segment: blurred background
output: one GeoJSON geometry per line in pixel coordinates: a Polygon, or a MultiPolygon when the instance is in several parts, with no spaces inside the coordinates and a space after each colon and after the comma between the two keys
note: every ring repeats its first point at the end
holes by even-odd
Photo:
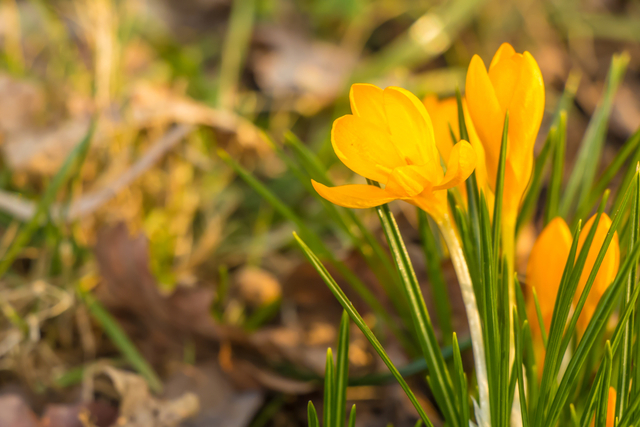
{"type": "MultiPolygon", "coordinates": [[[[570,169],[587,124],[600,99],[613,53],[625,51],[631,56],[626,75],[615,96],[601,165],[605,165],[640,124],[640,3],[632,1],[362,0],[1,0],[0,5],[0,242],[2,280],[0,284],[0,426],[125,426],[306,426],[306,404],[310,398],[321,408],[325,350],[335,344],[341,308],[291,240],[300,219],[387,305],[380,285],[343,231],[339,231],[280,154],[291,131],[322,163],[337,183],[349,179],[349,172],[335,157],[329,140],[332,120],[349,112],[348,88],[354,81],[406,87],[421,98],[433,93],[444,98],[464,89],[465,69],[475,53],[487,63],[500,44],[508,41],[519,51],[529,50],[539,63],[546,85],[546,113],[539,143],[543,140],[566,83],[576,92],[568,120],[567,165],[570,169]],[[265,200],[219,157],[222,148],[294,213],[295,221],[265,200]],[[79,142],[91,139],[86,152],[76,153],[79,142]]],[[[360,333],[353,328],[350,354],[351,374],[355,380],[347,395],[350,403],[358,403],[358,426],[412,425],[418,417],[360,333]]],[[[435,423],[439,419],[425,384],[423,368],[389,334],[374,314],[364,316],[382,338],[395,363],[403,367],[435,423]]],[[[434,311],[414,216],[393,204],[432,312],[434,311]]],[[[464,338],[466,322],[451,267],[444,261],[445,278],[449,283],[455,330],[464,338]]],[[[376,236],[381,237],[374,211],[356,213],[376,236]]],[[[536,232],[536,221],[521,232],[522,251],[526,253],[536,232]]],[[[354,296],[358,309],[369,310],[354,296]]]]}

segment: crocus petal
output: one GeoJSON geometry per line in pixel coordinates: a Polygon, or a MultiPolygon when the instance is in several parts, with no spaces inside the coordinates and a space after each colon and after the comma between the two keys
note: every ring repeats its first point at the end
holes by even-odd
{"type": "Polygon", "coordinates": [[[479,188],[486,188],[489,184],[487,171],[485,150],[479,138],[472,120],[471,119],[465,99],[463,103],[463,108],[469,141],[476,153],[476,166],[475,170],[477,183],[479,188]]]}
{"type": "Polygon", "coordinates": [[[537,312],[533,295],[533,289],[535,288],[538,298],[543,323],[548,334],[549,331],[556,299],[565,266],[568,259],[572,242],[572,236],[569,228],[563,218],[557,217],[546,226],[535,242],[529,257],[526,273],[527,315],[531,330],[538,366],[542,366],[545,354],[541,331],[539,325],[537,312]]]}
{"type": "Polygon", "coordinates": [[[470,176],[474,169],[476,164],[476,154],[474,148],[466,141],[462,140],[453,146],[447,165],[447,170],[443,180],[440,184],[434,187],[434,190],[439,190],[446,189],[457,186],[466,180],[470,176]]]}
{"type": "Polygon", "coordinates": [[[494,189],[498,164],[504,119],[504,115],[501,109],[493,87],[484,64],[479,56],[474,55],[469,66],[466,78],[466,97],[469,113],[478,135],[485,149],[488,177],[490,186],[494,189]]]}
{"type": "Polygon", "coordinates": [[[520,80],[521,69],[523,64],[522,55],[515,54],[508,57],[504,57],[498,62],[493,65],[488,73],[502,112],[506,112],[510,106],[517,86],[520,80]]]}
{"type": "Polygon", "coordinates": [[[423,102],[432,121],[435,140],[437,148],[444,162],[448,163],[449,157],[454,144],[451,133],[452,130],[457,142],[458,138],[459,129],[458,118],[457,102],[455,97],[451,97],[446,99],[440,100],[435,96],[428,96],[423,102]]]}
{"type": "Polygon", "coordinates": [[[384,105],[393,143],[399,150],[405,158],[407,164],[428,165],[438,170],[442,174],[439,155],[436,147],[431,120],[424,106],[416,96],[402,88],[389,87],[384,90],[384,105]]]}
{"type": "Polygon", "coordinates": [[[485,150],[488,177],[491,188],[495,186],[505,114],[509,110],[509,126],[505,178],[503,210],[505,221],[515,221],[522,198],[530,179],[533,168],[533,148],[540,125],[544,108],[544,85],[538,65],[529,53],[517,54],[509,44],[503,44],[493,58],[488,73],[479,57],[473,57],[468,71],[466,83],[466,95],[469,111],[485,150]]]}
{"type": "Polygon", "coordinates": [[[351,86],[349,96],[352,113],[356,116],[369,120],[381,127],[386,128],[386,117],[384,109],[383,96],[383,90],[376,86],[371,84],[355,84],[351,86]]]}
{"type": "MultiPolygon", "coordinates": [[[[578,321],[577,328],[580,334],[584,332],[595,311],[600,299],[604,294],[608,287],[613,281],[618,272],[620,255],[618,236],[616,232],[608,248],[595,280],[593,284],[578,321]]],[[[611,219],[607,215],[603,213],[601,217],[585,263],[574,299],[574,303],[577,303],[582,293],[600,250],[612,223],[611,219]]],[[[580,250],[594,222],[596,215],[593,215],[583,228],[580,234],[578,244],[578,250],[580,250]]]]}
{"type": "Polygon", "coordinates": [[[536,321],[537,317],[535,306],[532,296],[532,289],[535,288],[538,296],[544,323],[548,331],[551,321],[551,317],[562,276],[569,254],[572,243],[571,231],[565,221],[560,217],[555,217],[543,230],[536,240],[529,256],[526,279],[528,297],[527,302],[529,310],[528,315],[532,331],[540,332],[536,321]]]}
{"type": "Polygon", "coordinates": [[[381,205],[397,199],[386,190],[375,186],[365,185],[348,185],[333,187],[328,187],[322,184],[312,180],[312,185],[319,195],[331,202],[337,205],[349,208],[368,208],[381,205]]]}
{"type": "Polygon", "coordinates": [[[360,175],[380,182],[385,183],[389,174],[393,168],[407,164],[392,143],[389,133],[382,128],[367,120],[353,115],[346,115],[334,121],[331,134],[331,139],[334,150],[339,159],[350,169],[360,175]]]}
{"type": "Polygon", "coordinates": [[[504,58],[510,57],[516,53],[514,48],[510,44],[505,42],[499,48],[494,55],[490,64],[489,69],[491,71],[495,64],[499,62],[504,58]]]}
{"type": "Polygon", "coordinates": [[[526,160],[533,159],[533,149],[544,112],[545,97],[544,84],[541,72],[535,60],[529,53],[525,52],[520,58],[522,64],[518,84],[514,91],[509,110],[509,140],[511,141],[509,153],[509,160],[514,166],[520,177],[519,181],[525,184],[529,181],[531,170],[526,170],[522,168],[526,160]]]}
{"type": "Polygon", "coordinates": [[[406,166],[397,168],[392,171],[385,189],[399,197],[413,197],[420,193],[426,188],[431,187],[431,184],[433,177],[428,176],[431,171],[427,166],[408,165],[406,166]]]}

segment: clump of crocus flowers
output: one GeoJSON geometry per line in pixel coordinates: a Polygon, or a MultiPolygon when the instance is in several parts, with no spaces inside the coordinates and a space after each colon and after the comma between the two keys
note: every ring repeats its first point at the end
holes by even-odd
{"type": "MultiPolygon", "coordinates": [[[[473,56],[467,73],[464,97],[440,99],[430,95],[422,100],[400,87],[380,88],[370,84],[354,84],[349,93],[351,113],[334,121],[330,137],[336,155],[349,169],[367,179],[368,183],[328,186],[312,180],[313,187],[322,198],[346,208],[373,208],[398,200],[414,205],[432,217],[446,245],[457,276],[466,311],[474,359],[478,401],[473,400],[475,423],[481,427],[502,425],[521,426],[535,421],[537,426],[555,425],[561,414],[545,409],[567,402],[564,384],[575,380],[577,362],[561,368],[555,361],[549,364],[552,373],[541,374],[547,355],[546,345],[562,283],[568,282],[577,255],[591,238],[571,304],[566,304],[569,319],[575,309],[581,312],[574,318],[576,346],[562,345],[570,359],[573,351],[583,358],[583,347],[595,343],[595,330],[603,330],[591,320],[612,307],[612,292],[620,292],[620,243],[613,220],[601,211],[579,226],[575,238],[563,216],[551,217],[531,248],[522,286],[516,280],[516,234],[522,203],[531,187],[534,166],[534,150],[545,107],[544,81],[538,65],[530,52],[518,53],[507,42],[498,49],[487,68],[478,55],[473,56]],[[522,339],[530,339],[532,350],[524,363],[522,339]],[[521,376],[525,366],[537,368],[538,375],[521,376]],[[515,295],[524,290],[524,311],[515,295]],[[530,399],[535,398],[536,409],[532,412],[530,399]],[[509,409],[506,399],[513,399],[509,409]],[[590,287],[581,299],[588,282],[590,287]],[[599,307],[604,299],[606,308],[599,307]]],[[[590,401],[587,407],[610,427],[629,401],[616,402],[616,390],[602,379],[610,379],[610,364],[608,373],[598,377],[598,409],[590,401]]],[[[403,283],[408,286],[412,269],[402,242],[392,239],[394,222],[378,211],[403,283]]],[[[435,388],[436,400],[451,403],[451,397],[465,388],[447,374],[440,379],[448,383],[435,388]]],[[[463,427],[469,420],[450,411],[444,413],[448,425],[463,427]]],[[[554,360],[557,359],[565,320],[555,329],[554,360]]],[[[400,382],[426,423],[430,423],[404,383],[400,382]]],[[[630,223],[632,250],[639,225],[630,223]]],[[[455,404],[464,408],[468,403],[464,391],[455,404]]],[[[420,341],[426,355],[434,350],[427,341],[420,341]]],[[[620,340],[607,345],[607,354],[612,355],[620,340]]],[[[624,301],[630,304],[633,288],[630,284],[624,301]]],[[[428,314],[413,318],[426,320],[427,330],[431,327],[428,314]]],[[[625,351],[630,351],[631,335],[625,337],[625,351]]],[[[409,299],[422,294],[406,291],[409,299]]],[[[416,331],[425,330],[425,324],[416,325],[416,331]]],[[[640,211],[640,203],[631,214],[640,211]]],[[[633,384],[629,377],[621,380],[633,384]]]]}

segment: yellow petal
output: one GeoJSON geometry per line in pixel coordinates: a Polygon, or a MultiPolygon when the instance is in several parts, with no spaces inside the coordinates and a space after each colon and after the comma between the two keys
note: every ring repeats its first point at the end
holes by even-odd
{"type": "Polygon", "coordinates": [[[479,57],[473,57],[467,74],[466,95],[469,111],[485,150],[486,161],[489,184],[494,189],[497,170],[505,112],[509,111],[509,127],[505,179],[503,213],[511,218],[516,216],[523,195],[529,182],[533,167],[533,148],[540,125],[544,108],[544,85],[539,68],[529,52],[517,54],[509,44],[503,44],[494,57],[488,73],[479,57]]]}
{"type": "Polygon", "coordinates": [[[351,86],[349,96],[351,108],[353,115],[369,120],[377,124],[381,127],[386,128],[386,117],[384,109],[383,96],[383,90],[376,86],[371,84],[355,84],[351,86]]]}
{"type": "Polygon", "coordinates": [[[475,127],[468,111],[466,100],[463,100],[463,108],[467,130],[469,138],[469,142],[475,150],[477,158],[475,171],[478,188],[483,189],[488,189],[489,184],[488,180],[485,150],[477,134],[475,127]]]}
{"type": "Polygon", "coordinates": [[[393,168],[406,164],[392,143],[389,133],[382,128],[367,120],[353,115],[346,115],[334,121],[331,134],[332,145],[337,156],[351,170],[365,177],[381,182],[386,183],[389,174],[393,168]]]}
{"type": "Polygon", "coordinates": [[[474,55],[469,66],[466,78],[466,98],[469,114],[479,137],[485,150],[488,178],[491,188],[495,188],[495,182],[498,164],[504,117],[484,64],[478,55],[474,55]],[[502,116],[502,120],[496,119],[502,116]]]}
{"type": "Polygon", "coordinates": [[[497,97],[501,110],[504,114],[512,104],[511,100],[514,96],[515,90],[520,80],[520,72],[523,63],[522,59],[522,55],[514,54],[509,57],[502,57],[499,61],[492,65],[488,74],[497,97]]]}
{"type": "MultiPolygon", "coordinates": [[[[529,256],[526,273],[526,308],[532,335],[538,366],[543,365],[545,355],[544,344],[541,333],[533,293],[534,287],[538,297],[543,323],[548,334],[549,331],[554,307],[562,276],[569,254],[572,242],[571,232],[565,221],[558,216],[546,226],[536,240],[529,256]]],[[[538,374],[543,374],[541,369],[538,374]]]]}
{"type": "Polygon", "coordinates": [[[428,96],[423,102],[432,121],[433,128],[436,145],[441,156],[445,163],[448,163],[449,157],[454,144],[451,134],[452,130],[457,142],[459,130],[457,103],[455,96],[442,100],[438,100],[436,96],[428,96]]]}
{"type": "Polygon", "coordinates": [[[526,284],[528,317],[530,322],[532,333],[540,334],[532,291],[534,287],[537,293],[544,323],[548,332],[550,325],[554,306],[563,273],[569,254],[572,243],[572,237],[569,227],[562,218],[556,217],[546,226],[536,240],[530,254],[527,266],[526,284]]]}
{"type": "Polygon", "coordinates": [[[449,211],[447,197],[447,191],[442,190],[438,191],[425,191],[413,198],[404,200],[414,205],[419,207],[426,212],[437,222],[442,220],[449,211]]]}
{"type": "Polygon", "coordinates": [[[524,197],[525,190],[529,183],[533,166],[533,156],[525,159],[522,164],[518,165],[511,162],[506,162],[505,167],[505,178],[503,196],[503,215],[505,220],[516,221],[519,207],[524,197]]]}
{"type": "Polygon", "coordinates": [[[474,170],[476,163],[476,154],[474,149],[467,141],[461,140],[452,148],[447,167],[446,174],[442,182],[433,188],[436,190],[447,189],[458,185],[464,182],[474,170]]]}
{"type": "Polygon", "coordinates": [[[491,62],[489,69],[490,71],[494,66],[494,65],[504,58],[506,57],[510,57],[516,53],[514,48],[510,44],[505,42],[499,48],[494,55],[491,62]]]}
{"type": "Polygon", "coordinates": [[[540,70],[536,62],[529,53],[525,52],[520,58],[522,65],[520,69],[520,76],[509,107],[509,133],[510,147],[508,159],[514,165],[514,169],[519,173],[519,181],[526,184],[529,180],[532,170],[525,170],[522,166],[533,158],[533,150],[544,112],[545,97],[544,84],[540,70]]]}
{"type": "Polygon", "coordinates": [[[420,193],[426,188],[431,186],[431,180],[429,175],[430,169],[424,166],[412,165],[409,165],[397,168],[392,171],[385,189],[401,198],[413,197],[420,193]]]}
{"type": "MultiPolygon", "coordinates": [[[[613,281],[618,272],[620,255],[618,236],[616,232],[608,248],[595,280],[586,301],[578,321],[577,328],[580,335],[584,332],[595,311],[600,299],[604,294],[608,287],[613,281]]],[[[611,219],[604,212],[601,217],[585,263],[574,299],[574,303],[577,303],[580,298],[592,269],[593,269],[596,259],[612,223],[611,219]]],[[[597,215],[593,215],[583,228],[580,234],[578,244],[578,249],[580,251],[597,215]]]]}
{"type": "Polygon", "coordinates": [[[312,180],[312,185],[319,195],[331,202],[337,205],[349,208],[368,208],[378,206],[389,202],[397,198],[384,189],[375,186],[365,185],[348,185],[333,187],[328,187],[322,184],[312,180]]]}
{"type": "Polygon", "coordinates": [[[417,97],[405,89],[394,87],[389,87],[384,90],[384,105],[393,143],[403,155],[408,164],[421,165],[428,165],[434,168],[436,173],[442,174],[439,155],[436,147],[431,120],[424,106],[417,97]]]}

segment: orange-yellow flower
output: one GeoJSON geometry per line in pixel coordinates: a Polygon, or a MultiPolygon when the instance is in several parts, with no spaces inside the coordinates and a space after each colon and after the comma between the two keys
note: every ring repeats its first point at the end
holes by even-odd
{"type": "MultiPolygon", "coordinates": [[[[437,96],[432,95],[425,98],[424,101],[425,106],[432,120],[436,145],[441,156],[446,164],[447,163],[454,145],[451,133],[452,131],[457,141],[459,138],[459,123],[457,101],[455,97],[438,100],[437,96]]],[[[477,158],[475,171],[478,188],[486,190],[487,179],[487,175],[484,149],[480,141],[469,115],[467,104],[463,98],[463,108],[469,141],[476,153],[477,158]]],[[[466,197],[466,187],[463,182],[458,187],[462,195],[466,197]]]]}
{"type": "Polygon", "coordinates": [[[365,208],[377,206],[395,200],[403,200],[420,207],[439,220],[447,213],[446,189],[459,185],[470,175],[476,165],[476,153],[468,142],[462,140],[451,149],[444,174],[435,140],[431,119],[423,103],[411,93],[401,88],[389,87],[383,90],[371,84],[356,84],[351,87],[350,96],[352,114],[344,116],[334,121],[331,136],[333,148],[339,159],[355,173],[383,184],[384,188],[368,185],[349,185],[330,187],[312,181],[313,186],[322,197],[338,205],[351,208],[365,208]]]}
{"type": "MultiPolygon", "coordinates": [[[[551,221],[545,228],[537,239],[531,251],[527,267],[527,315],[529,319],[533,338],[536,343],[536,353],[540,362],[544,357],[541,332],[538,325],[536,309],[531,290],[535,288],[537,292],[543,323],[548,334],[555,302],[565,265],[568,258],[572,242],[571,232],[563,219],[558,217],[551,221]]],[[[618,237],[616,232],[608,248],[577,323],[577,329],[580,335],[584,332],[595,311],[599,301],[608,287],[614,281],[619,265],[619,246],[618,237]]],[[[601,217],[580,278],[573,303],[577,304],[612,222],[604,212],[601,217]]],[[[595,219],[594,215],[583,227],[578,240],[578,251],[581,249],[595,219]]]]}
{"type": "Polygon", "coordinates": [[[495,188],[505,114],[509,111],[509,124],[505,173],[503,209],[505,220],[515,222],[520,203],[531,176],[533,164],[533,148],[543,115],[545,96],[543,79],[539,68],[535,60],[529,52],[516,53],[511,45],[505,43],[498,49],[491,62],[488,72],[481,58],[475,54],[471,61],[466,78],[466,99],[470,116],[486,152],[486,165],[491,187],[495,188]]]}

